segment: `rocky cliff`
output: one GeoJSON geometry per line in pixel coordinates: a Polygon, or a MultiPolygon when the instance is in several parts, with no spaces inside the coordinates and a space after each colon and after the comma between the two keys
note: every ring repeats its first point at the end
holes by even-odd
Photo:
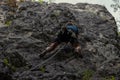
{"type": "MultiPolygon", "coordinates": [[[[113,16],[109,13],[105,7],[100,5],[94,4],[79,3],[74,5],[73,4],[63,3],[57,4],[53,3],[49,4],[46,3],[40,4],[36,2],[24,2],[19,5],[17,11],[16,9],[16,14],[12,15],[14,16],[10,26],[8,27],[4,27],[0,28],[0,50],[1,48],[0,57],[0,80],[90,80],[88,79],[95,80],[108,80],[112,79],[119,80],[120,78],[120,51],[120,47],[118,43],[117,27],[113,16]],[[71,19],[76,21],[76,22],[79,26],[79,38],[80,44],[82,49],[81,50],[83,57],[84,58],[75,58],[73,53],[72,50],[65,51],[62,49],[58,47],[54,53],[50,56],[45,59],[40,59],[38,56],[52,41],[56,35],[55,35],[58,30],[69,20],[71,20],[71,19]]],[[[59,45],[64,47],[64,44],[59,45]]],[[[68,45],[69,49],[70,48],[72,47],[68,45]]]]}

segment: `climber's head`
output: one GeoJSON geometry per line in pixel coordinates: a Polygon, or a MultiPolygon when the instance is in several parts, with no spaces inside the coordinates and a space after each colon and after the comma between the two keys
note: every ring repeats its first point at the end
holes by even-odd
{"type": "Polygon", "coordinates": [[[69,20],[71,21],[67,21],[73,23],[76,21],[73,20],[69,20]]]}
{"type": "Polygon", "coordinates": [[[69,20],[67,23],[67,25],[74,25],[75,21],[73,20],[69,20]]]}
{"type": "Polygon", "coordinates": [[[67,21],[67,22],[61,29],[65,31],[66,30],[68,29],[66,27],[70,25],[75,25],[75,21],[74,20],[71,20],[67,21]]]}

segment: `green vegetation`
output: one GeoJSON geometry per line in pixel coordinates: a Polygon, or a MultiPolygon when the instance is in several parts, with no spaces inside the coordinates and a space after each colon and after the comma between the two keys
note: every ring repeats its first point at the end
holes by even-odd
{"type": "Polygon", "coordinates": [[[24,2],[26,0],[20,0],[20,2],[24,2]]]}
{"type": "Polygon", "coordinates": [[[9,64],[8,59],[5,58],[3,61],[4,64],[7,65],[9,64]]]}
{"type": "Polygon", "coordinates": [[[41,5],[44,1],[42,0],[38,0],[41,5]]]}
{"type": "Polygon", "coordinates": [[[12,22],[13,21],[7,21],[6,20],[5,25],[10,26],[12,22]]]}
{"type": "Polygon", "coordinates": [[[109,76],[111,77],[107,77],[103,80],[116,80],[114,76],[109,76]]]}
{"type": "MultiPolygon", "coordinates": [[[[38,0],[38,1],[41,5],[45,0],[38,0]]],[[[48,3],[51,3],[55,0],[49,0],[48,3]]],[[[35,0],[33,0],[31,1],[35,2],[35,0]]]]}
{"type": "Polygon", "coordinates": [[[6,65],[5,66],[9,67],[12,71],[16,71],[16,68],[10,64],[7,58],[6,58],[2,60],[4,61],[2,62],[6,65]]]}
{"type": "Polygon", "coordinates": [[[45,71],[45,67],[41,66],[43,67],[40,67],[40,71],[44,73],[45,71]]]}
{"type": "Polygon", "coordinates": [[[92,70],[88,70],[90,69],[86,70],[83,72],[83,76],[82,80],[91,80],[92,75],[93,77],[94,71],[92,70]]]}

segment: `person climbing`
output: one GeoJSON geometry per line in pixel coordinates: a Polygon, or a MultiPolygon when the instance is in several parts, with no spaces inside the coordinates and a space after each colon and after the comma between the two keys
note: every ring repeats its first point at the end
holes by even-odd
{"type": "Polygon", "coordinates": [[[61,28],[61,29],[58,33],[56,38],[55,39],[50,45],[50,46],[47,47],[39,56],[40,58],[44,56],[49,52],[53,51],[60,43],[65,42],[66,43],[70,42],[74,49],[74,54],[75,52],[76,56],[80,56],[82,59],[82,56],[80,52],[81,48],[79,43],[78,40],[78,28],[73,20],[71,20],[67,22],[65,26],[61,28]]]}

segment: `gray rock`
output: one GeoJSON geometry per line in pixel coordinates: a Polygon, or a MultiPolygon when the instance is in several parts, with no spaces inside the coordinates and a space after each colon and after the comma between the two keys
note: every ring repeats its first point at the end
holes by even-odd
{"type": "Polygon", "coordinates": [[[0,30],[0,35],[1,39],[0,41],[1,45],[0,49],[3,49],[2,52],[5,55],[1,55],[1,59],[3,59],[7,57],[11,64],[17,67],[17,71],[13,72],[11,73],[13,73],[12,77],[17,80],[29,79],[32,80],[42,80],[40,79],[49,80],[77,80],[84,79],[84,77],[88,74],[90,74],[89,78],[93,79],[94,80],[100,80],[105,78],[106,77],[114,76],[117,79],[119,79],[119,67],[120,48],[118,44],[119,41],[117,33],[117,27],[114,18],[107,10],[104,6],[99,5],[95,4],[96,5],[83,3],[74,4],[76,5],[66,3],[54,4],[56,3],[48,4],[46,3],[40,4],[36,2],[35,3],[31,2],[24,2],[26,3],[22,3],[18,6],[18,10],[16,10],[16,15],[14,15],[15,20],[13,20],[11,25],[6,29],[2,28],[0,30]],[[79,31],[79,39],[81,46],[82,47],[81,52],[83,56],[83,59],[79,58],[75,58],[73,53],[72,50],[68,52],[63,52],[62,50],[55,56],[51,59],[45,60],[45,61],[39,58],[38,56],[50,43],[56,35],[55,36],[56,32],[70,20],[75,20],[78,25],[79,31]],[[39,66],[33,70],[30,71],[31,67],[34,68],[34,67],[39,64],[43,65],[39,66]]]}

